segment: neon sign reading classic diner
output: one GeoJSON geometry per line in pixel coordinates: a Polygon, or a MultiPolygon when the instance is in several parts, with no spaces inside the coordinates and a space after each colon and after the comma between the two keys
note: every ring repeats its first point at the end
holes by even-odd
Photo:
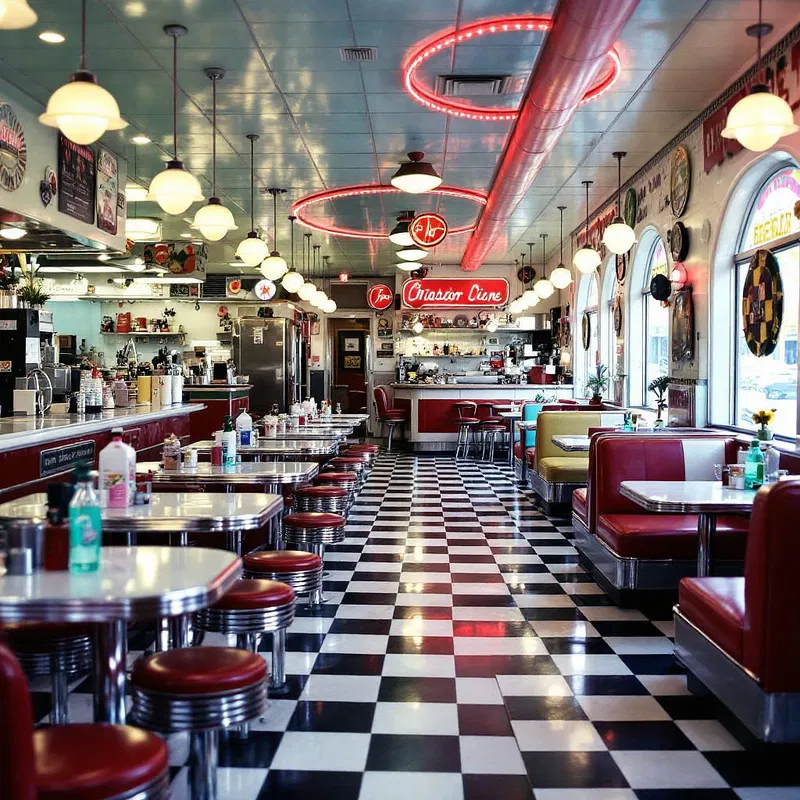
{"type": "Polygon", "coordinates": [[[490,308],[502,306],[508,302],[509,290],[506,278],[485,278],[481,279],[459,278],[429,278],[407,280],[402,286],[402,301],[404,306],[415,309],[433,308],[476,307],[490,308]]]}

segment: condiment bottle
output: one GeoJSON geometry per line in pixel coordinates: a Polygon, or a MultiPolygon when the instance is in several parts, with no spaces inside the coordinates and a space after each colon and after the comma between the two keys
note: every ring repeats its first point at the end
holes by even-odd
{"type": "Polygon", "coordinates": [[[48,501],[47,522],[45,529],[44,552],[43,566],[46,571],[64,571],[69,569],[70,543],[69,506],[74,492],[74,488],[71,483],[54,483],[48,485],[47,490],[48,501]]]}
{"type": "Polygon", "coordinates": [[[99,567],[102,538],[102,519],[99,495],[94,486],[94,477],[96,473],[92,471],[88,463],[81,463],[76,468],[77,483],[75,493],[69,506],[70,547],[69,560],[70,572],[77,573],[96,571],[99,567]]]}

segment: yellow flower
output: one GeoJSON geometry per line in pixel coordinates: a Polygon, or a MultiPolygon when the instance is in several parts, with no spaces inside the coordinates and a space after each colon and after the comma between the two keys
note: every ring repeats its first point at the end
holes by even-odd
{"type": "Polygon", "coordinates": [[[768,409],[764,409],[753,413],[752,418],[755,423],[766,427],[772,423],[776,409],[768,409]]]}

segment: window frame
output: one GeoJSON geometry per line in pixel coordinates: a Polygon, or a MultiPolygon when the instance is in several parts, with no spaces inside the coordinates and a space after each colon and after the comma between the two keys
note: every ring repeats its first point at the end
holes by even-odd
{"type": "MultiPolygon", "coordinates": [[[[647,366],[649,358],[649,346],[650,338],[648,332],[652,296],[650,290],[650,286],[656,251],[659,245],[664,248],[665,262],[669,275],[669,261],[667,256],[666,245],[660,235],[656,235],[653,240],[646,255],[644,265],[644,284],[642,288],[642,347],[640,352],[641,362],[641,388],[642,408],[655,408],[655,399],[653,399],[652,405],[648,402],[651,394],[648,390],[648,377],[647,366]]],[[[667,349],[666,358],[669,365],[671,343],[669,333],[670,326],[668,321],[667,349]]]]}

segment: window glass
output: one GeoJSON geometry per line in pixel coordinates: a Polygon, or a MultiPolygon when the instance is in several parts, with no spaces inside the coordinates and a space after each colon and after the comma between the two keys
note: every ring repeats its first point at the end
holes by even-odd
{"type": "Polygon", "coordinates": [[[758,247],[763,247],[772,241],[800,231],[800,220],[793,213],[794,206],[800,199],[800,170],[790,167],[779,171],[762,187],[752,207],[739,250],[743,252],[758,247]]]}
{"type": "Polygon", "coordinates": [[[755,429],[751,416],[755,411],[766,408],[777,409],[772,426],[775,434],[793,437],[797,433],[798,342],[797,344],[798,306],[800,299],[800,243],[773,252],[778,262],[784,291],[783,319],[778,342],[773,354],[758,358],[751,353],[745,341],[741,316],[743,289],[750,261],[737,262],[736,330],[737,350],[735,413],[734,426],[755,429]]]}
{"type": "Polygon", "coordinates": [[[658,238],[651,251],[647,269],[645,270],[646,282],[644,289],[644,391],[643,389],[644,405],[655,407],[655,396],[646,389],[649,383],[657,377],[668,374],[670,315],[670,308],[654,300],[650,295],[650,282],[654,276],[659,274],[668,275],[668,269],[666,251],[663,241],[658,238]]]}

